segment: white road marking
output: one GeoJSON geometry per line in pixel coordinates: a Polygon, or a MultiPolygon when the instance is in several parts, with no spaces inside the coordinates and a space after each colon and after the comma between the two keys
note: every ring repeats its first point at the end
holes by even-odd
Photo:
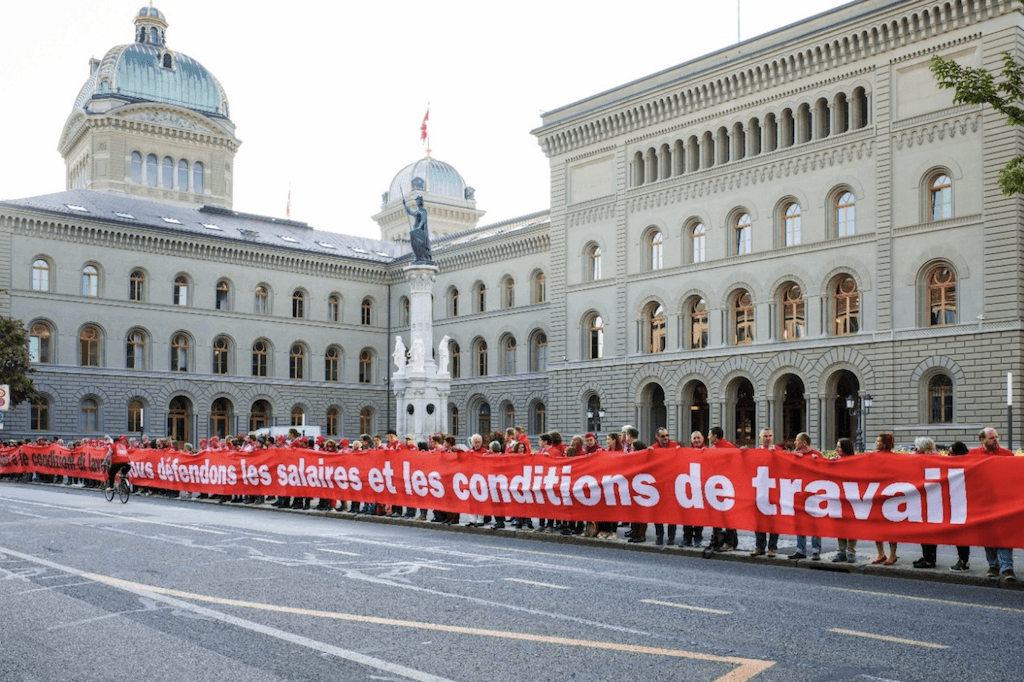
{"type": "Polygon", "coordinates": [[[357,557],[362,556],[361,554],[339,550],[330,549],[322,548],[318,548],[320,551],[338,554],[349,556],[357,557]]]}
{"type": "MultiPolygon", "coordinates": [[[[224,613],[139,587],[125,581],[102,581],[108,586],[129,592],[241,628],[256,632],[382,671],[383,672],[422,682],[455,682],[452,680],[345,649],[224,613]]],[[[83,577],[95,577],[88,573],[39,558],[6,549],[0,547],[0,552],[51,568],[83,577]]]]}
{"type": "Polygon", "coordinates": [[[948,648],[948,646],[939,644],[919,641],[876,634],[835,628],[831,628],[827,631],[834,633],[867,638],[890,642],[940,649],[948,648]]]}
{"type": "Polygon", "coordinates": [[[645,599],[640,602],[650,604],[666,606],[677,608],[721,615],[731,615],[731,612],[702,607],[693,606],[689,605],[652,600],[645,599]]]}
{"type": "Polygon", "coordinates": [[[555,589],[571,589],[567,586],[563,586],[544,583],[514,578],[504,578],[505,581],[521,583],[530,585],[550,588],[555,589]]]}
{"type": "Polygon", "coordinates": [[[38,515],[20,511],[17,511],[13,509],[7,509],[6,512],[14,514],[34,518],[43,519],[48,518],[42,515],[38,515]]]}

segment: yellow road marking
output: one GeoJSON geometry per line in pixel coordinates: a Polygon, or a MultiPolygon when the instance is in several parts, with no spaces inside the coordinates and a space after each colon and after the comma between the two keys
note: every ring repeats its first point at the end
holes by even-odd
{"type": "Polygon", "coordinates": [[[320,551],[339,554],[349,556],[358,557],[362,555],[356,553],[339,550],[329,549],[323,548],[319,548],[320,551]]]}
{"type": "Polygon", "coordinates": [[[835,628],[832,628],[828,630],[834,633],[861,637],[885,641],[939,649],[949,648],[944,645],[907,639],[875,634],[835,628]]]}
{"type": "Polygon", "coordinates": [[[682,604],[666,602],[654,600],[645,599],[640,602],[650,604],[666,606],[721,615],[731,615],[732,612],[682,604]]]}
{"type": "Polygon", "coordinates": [[[672,649],[597,641],[455,626],[432,623],[391,619],[250,602],[214,597],[136,583],[98,574],[81,573],[82,576],[103,583],[127,589],[140,590],[190,600],[251,609],[381,625],[411,628],[439,632],[487,637],[631,653],[665,656],[716,663],[735,664],[735,668],[712,682],[744,682],[774,665],[774,661],[722,656],[672,649]]]}
{"type": "Polygon", "coordinates": [[[522,583],[525,584],[550,588],[555,589],[569,589],[569,587],[538,582],[521,579],[513,578],[506,578],[505,581],[522,583]]]}
{"type": "Polygon", "coordinates": [[[984,609],[1005,611],[1017,613],[1024,613],[1024,609],[1000,606],[989,605],[930,598],[919,597],[906,595],[854,589],[849,588],[829,587],[828,589],[878,596],[890,597],[925,602],[984,609]]]}

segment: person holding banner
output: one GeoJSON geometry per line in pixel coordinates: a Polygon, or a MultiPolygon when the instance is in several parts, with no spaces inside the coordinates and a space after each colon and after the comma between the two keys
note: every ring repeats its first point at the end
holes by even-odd
{"type": "MultiPolygon", "coordinates": [[[[986,558],[989,565],[987,577],[997,579],[1001,574],[1006,582],[1015,582],[1016,578],[1013,569],[1013,556],[1011,548],[1001,548],[985,547],[986,558]]],[[[968,451],[968,455],[1010,456],[1014,456],[1011,451],[1000,446],[998,433],[992,428],[982,428],[979,433],[979,446],[968,451]]]]}
{"type": "MultiPolygon", "coordinates": [[[[871,563],[889,566],[893,565],[898,561],[897,553],[897,542],[888,542],[889,552],[887,557],[884,551],[884,543],[881,541],[875,541],[876,553],[876,557],[871,563]]],[[[876,439],[874,447],[876,452],[882,452],[892,454],[894,445],[894,436],[890,433],[880,433],[876,439]]]]}
{"type": "MultiPolygon", "coordinates": [[[[734,550],[738,544],[738,535],[736,529],[720,528],[713,528],[711,541],[710,539],[711,546],[715,546],[716,536],[721,537],[721,544],[718,548],[719,551],[728,552],[734,550]]],[[[736,449],[737,446],[724,438],[724,430],[719,426],[710,428],[708,436],[709,447],[714,448],[727,448],[736,449]]]]}
{"type": "MultiPolygon", "coordinates": [[[[810,436],[805,432],[800,432],[795,438],[795,449],[793,454],[798,457],[808,456],[812,458],[821,458],[821,452],[815,450],[810,447],[810,436]]],[[[787,558],[797,560],[807,558],[806,551],[806,536],[801,535],[796,537],[796,551],[787,558]]],[[[812,536],[811,541],[813,551],[811,557],[811,561],[819,561],[821,550],[821,538],[817,536],[812,536]]]]}
{"type": "MultiPolygon", "coordinates": [[[[683,525],[683,540],[677,545],[680,547],[700,547],[703,541],[703,527],[699,526],[683,525]]],[[[690,439],[690,448],[701,450],[705,449],[705,440],[703,434],[699,431],[692,431],[690,439]]]]}
{"type": "MultiPolygon", "coordinates": [[[[765,555],[769,558],[774,558],[777,554],[779,533],[773,533],[755,532],[755,548],[749,555],[753,557],[765,555]]],[[[776,453],[784,452],[781,446],[773,443],[773,431],[767,427],[759,431],[758,440],[760,448],[769,452],[776,453]]]]}

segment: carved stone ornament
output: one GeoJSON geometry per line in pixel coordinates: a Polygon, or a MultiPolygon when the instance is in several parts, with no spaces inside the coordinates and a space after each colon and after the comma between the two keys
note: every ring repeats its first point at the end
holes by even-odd
{"type": "Polygon", "coordinates": [[[212,132],[210,129],[189,118],[167,112],[146,111],[129,114],[124,116],[125,119],[149,123],[186,130],[200,132],[212,132]]]}

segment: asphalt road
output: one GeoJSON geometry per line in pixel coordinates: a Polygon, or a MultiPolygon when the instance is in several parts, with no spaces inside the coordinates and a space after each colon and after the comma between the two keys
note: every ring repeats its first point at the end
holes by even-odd
{"type": "Polygon", "coordinates": [[[0,494],[0,682],[120,679],[174,681],[365,680],[487,680],[802,681],[1021,680],[1023,591],[825,571],[795,570],[781,563],[704,560],[674,552],[627,552],[612,546],[537,541],[523,536],[443,532],[435,526],[383,524],[319,514],[280,514],[270,510],[135,497],[126,505],[106,502],[99,491],[2,482],[0,494]]]}

